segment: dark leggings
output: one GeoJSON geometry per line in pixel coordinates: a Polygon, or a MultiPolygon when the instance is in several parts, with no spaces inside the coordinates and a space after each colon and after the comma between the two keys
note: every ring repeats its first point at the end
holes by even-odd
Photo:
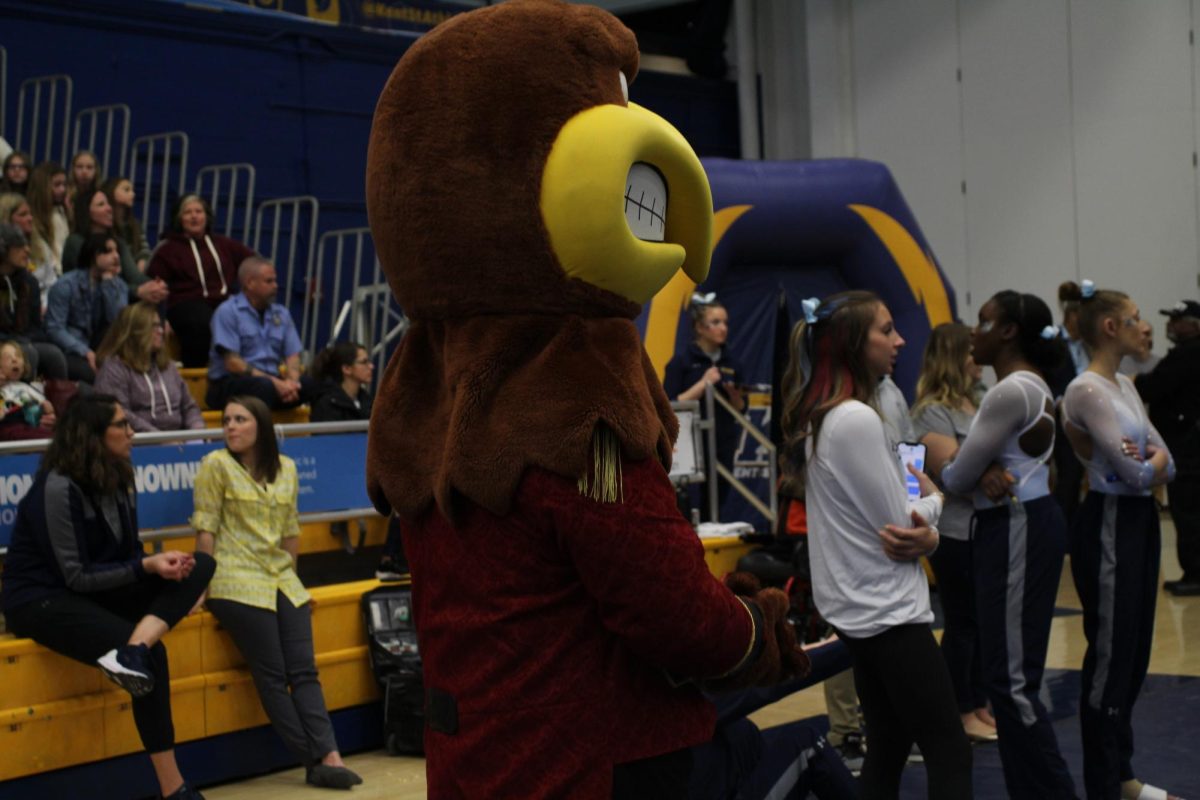
{"type": "Polygon", "coordinates": [[[204,300],[190,300],[178,303],[167,309],[166,316],[180,345],[181,360],[185,368],[203,367],[208,365],[211,340],[210,324],[214,309],[204,300]]]}
{"type": "MultiPolygon", "coordinates": [[[[213,575],[216,562],[207,554],[195,553],[196,564],[189,577],[177,583],[149,575],[136,583],[108,591],[86,594],[64,590],[58,594],[28,603],[6,613],[6,617],[13,634],[31,639],[58,653],[92,666],[104,654],[127,643],[136,625],[144,616],[153,615],[173,627],[190,612],[213,575]]],[[[131,700],[133,718],[145,749],[151,754],[166,751],[175,747],[170,701],[170,679],[166,649],[160,641],[149,652],[155,679],[154,689],[149,695],[131,700]]]]}
{"type": "Polygon", "coordinates": [[[965,714],[986,706],[987,702],[986,686],[983,680],[979,633],[976,614],[970,542],[943,535],[936,551],[929,558],[935,573],[945,621],[941,649],[948,668],[960,712],[965,714]]]}
{"type": "Polygon", "coordinates": [[[901,776],[914,742],[920,747],[928,777],[928,798],[952,800],[969,800],[972,796],[972,754],[958,714],[948,669],[927,623],[895,626],[875,636],[860,639],[842,636],[852,655],[856,688],[859,696],[866,725],[868,748],[860,779],[861,800],[893,800],[898,797],[901,776]]]}
{"type": "Polygon", "coordinates": [[[66,353],[65,357],[67,368],[67,375],[70,380],[77,381],[81,381],[90,384],[94,384],[96,378],[95,373],[85,357],[72,353],[66,353]]]}

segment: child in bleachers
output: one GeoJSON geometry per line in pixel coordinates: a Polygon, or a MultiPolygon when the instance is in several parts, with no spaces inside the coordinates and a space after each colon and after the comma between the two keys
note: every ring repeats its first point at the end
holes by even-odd
{"type": "Polygon", "coordinates": [[[150,255],[150,250],[145,239],[139,222],[133,212],[133,204],[135,200],[135,193],[131,181],[127,178],[118,176],[109,179],[102,185],[102,190],[111,202],[113,210],[113,230],[128,248],[139,271],[144,272],[150,255]]]}
{"type": "Polygon", "coordinates": [[[80,269],[69,271],[50,289],[45,327],[48,336],[66,355],[69,379],[94,383],[97,364],[95,351],[110,326],[128,302],[128,288],[119,275],[121,270],[120,257],[116,240],[112,235],[102,233],[89,235],[83,242],[79,252],[80,269]]]}
{"type": "Polygon", "coordinates": [[[25,381],[32,376],[19,343],[12,341],[0,342],[0,440],[42,439],[51,437],[55,419],[55,411],[53,406],[38,389],[25,381]]]}

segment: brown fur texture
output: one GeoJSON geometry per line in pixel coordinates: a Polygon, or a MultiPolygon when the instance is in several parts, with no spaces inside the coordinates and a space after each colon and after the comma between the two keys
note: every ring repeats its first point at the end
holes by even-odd
{"type": "Polygon", "coordinates": [[[638,305],[564,273],[552,251],[539,208],[541,175],[559,128],[576,113],[599,104],[623,104],[618,71],[633,79],[638,59],[635,36],[606,11],[552,0],[512,0],[447,20],[412,46],[399,62],[377,104],[368,154],[367,201],[374,242],[389,283],[412,325],[382,378],[373,410],[368,449],[368,488],[376,507],[416,518],[434,502],[447,517],[464,498],[496,514],[506,513],[525,468],[539,466],[572,478],[586,475],[594,430],[603,422],[617,435],[626,459],[657,457],[668,466],[678,425],[634,326],[638,305]]]}

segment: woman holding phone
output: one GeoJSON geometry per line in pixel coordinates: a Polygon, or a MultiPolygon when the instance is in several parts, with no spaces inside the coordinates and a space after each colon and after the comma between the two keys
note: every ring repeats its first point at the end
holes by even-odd
{"type": "Polygon", "coordinates": [[[864,800],[898,797],[900,778],[915,740],[925,760],[930,798],[971,798],[971,749],[958,717],[951,679],[930,628],[933,619],[927,581],[918,559],[936,550],[939,535],[934,527],[944,501],[929,477],[913,470],[922,497],[909,502],[896,452],[889,446],[882,418],[872,403],[880,380],[891,373],[903,341],[886,306],[871,292],[853,291],[804,302],[805,316],[791,335],[791,361],[785,381],[784,429],[789,449],[802,442],[806,456],[806,492],[812,586],[817,608],[850,647],[855,682],[869,733],[869,744],[859,783],[864,800]]]}
{"type": "Polygon", "coordinates": [[[1136,779],[1131,762],[1133,753],[1132,710],[1148,668],[1153,637],[1161,545],[1158,510],[1151,489],[1173,479],[1176,467],[1163,439],[1151,423],[1132,381],[1117,371],[1122,358],[1143,350],[1150,328],[1140,317],[1138,308],[1124,292],[1097,290],[1088,280],[1078,289],[1078,330],[1092,357],[1087,369],[1069,384],[1062,403],[1063,428],[1087,474],[1089,489],[1071,529],[1071,568],[1084,613],[1084,631],[1088,644],[1082,671],[1080,714],[1084,759],[1084,780],[1088,797],[1170,797],[1136,779]]]}
{"type": "Polygon", "coordinates": [[[1074,784],[1063,759],[1046,710],[1039,697],[1054,605],[1066,547],[1066,530],[1062,511],[1050,493],[1048,461],[1053,451],[1055,432],[1054,401],[1044,376],[1062,360],[1062,344],[1046,303],[1033,295],[1003,290],[988,300],[979,310],[979,322],[972,334],[972,355],[977,364],[993,366],[999,382],[984,397],[967,435],[952,460],[942,469],[941,478],[948,491],[972,495],[975,511],[972,544],[972,567],[985,682],[997,723],[1001,760],[1010,797],[1074,800],[1074,784]]]}
{"type": "MultiPolygon", "coordinates": [[[[712,385],[737,411],[744,411],[747,404],[743,391],[744,371],[739,362],[730,355],[727,348],[728,332],[728,312],[712,293],[692,295],[688,310],[692,325],[693,340],[685,352],[674,357],[666,366],[663,383],[667,396],[682,402],[703,400],[707,386],[712,385]]],[[[739,440],[739,426],[730,413],[721,406],[715,409],[716,433],[716,460],[731,471],[739,440]]],[[[717,480],[718,510],[729,493],[730,485],[722,480],[717,480]]],[[[703,517],[709,513],[706,505],[701,510],[703,517]]],[[[701,414],[707,413],[701,401],[701,414]]]]}
{"type": "MultiPolygon", "coordinates": [[[[987,696],[982,674],[978,625],[976,618],[969,535],[973,508],[970,496],[948,493],[939,524],[940,545],[931,558],[945,617],[941,649],[951,675],[965,733],[972,741],[994,741],[997,737],[994,718],[987,707],[987,696]]],[[[971,328],[960,323],[945,323],[934,328],[927,341],[912,414],[916,436],[927,448],[926,471],[936,478],[951,455],[964,440],[977,410],[977,391],[982,371],[970,354],[971,328]]]]}

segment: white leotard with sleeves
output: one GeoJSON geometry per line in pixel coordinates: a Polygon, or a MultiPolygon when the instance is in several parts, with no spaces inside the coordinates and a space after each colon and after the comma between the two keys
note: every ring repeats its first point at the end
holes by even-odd
{"type": "MultiPolygon", "coordinates": [[[[1150,495],[1155,471],[1152,464],[1135,459],[1123,453],[1123,439],[1133,440],[1144,458],[1147,444],[1166,450],[1165,442],[1149,420],[1134,384],[1127,376],[1119,374],[1115,383],[1094,372],[1084,371],[1070,383],[1063,398],[1062,407],[1064,421],[1089,435],[1094,446],[1091,460],[1079,459],[1087,469],[1090,490],[1107,494],[1130,495],[1150,495]]],[[[1172,458],[1168,468],[1169,479],[1174,477],[1175,466],[1172,458]]]]}
{"type": "Polygon", "coordinates": [[[1029,501],[1049,494],[1049,470],[1046,464],[1053,451],[1053,440],[1043,453],[1033,456],[1021,449],[1019,438],[1045,418],[1054,423],[1053,415],[1045,410],[1048,401],[1053,406],[1053,397],[1045,381],[1035,373],[1023,370],[1010,373],[985,395],[968,433],[953,460],[943,468],[942,481],[948,490],[961,494],[971,493],[975,508],[984,509],[998,506],[976,487],[982,475],[992,463],[998,463],[1017,479],[1010,492],[1020,501],[1029,501]]]}
{"type": "Polygon", "coordinates": [[[838,405],[823,419],[814,456],[811,437],[806,446],[807,463],[806,484],[810,562],[815,602],[823,617],[843,633],[856,638],[872,637],[896,625],[933,621],[927,580],[919,561],[893,562],[884,552],[879,533],[887,523],[912,528],[911,511],[918,511],[929,524],[936,524],[943,505],[940,494],[909,502],[894,452],[890,451],[880,415],[866,404],[851,400],[838,405]]]}

